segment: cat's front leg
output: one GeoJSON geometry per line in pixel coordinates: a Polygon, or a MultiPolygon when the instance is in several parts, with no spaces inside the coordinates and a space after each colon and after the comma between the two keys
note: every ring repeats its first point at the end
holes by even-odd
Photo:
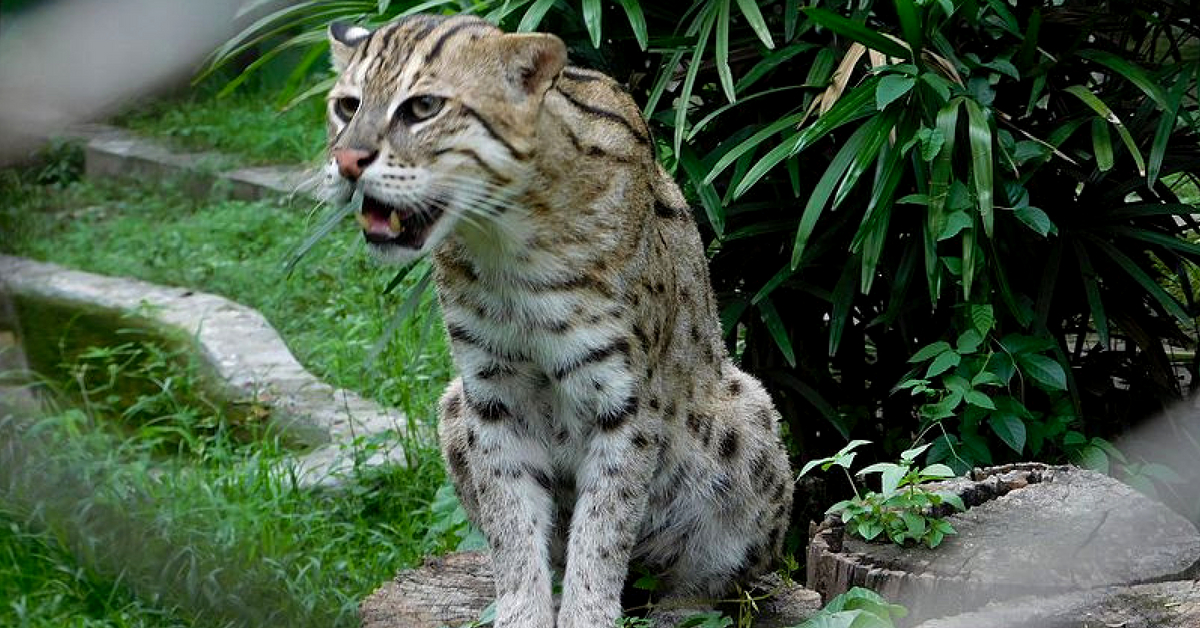
{"type": "Polygon", "coordinates": [[[577,498],[571,523],[558,628],[611,628],[622,612],[620,600],[631,554],[644,517],[647,501],[647,488],[657,455],[658,442],[656,437],[637,427],[638,421],[631,415],[623,424],[613,429],[601,429],[593,437],[585,460],[577,476],[577,498]]]}
{"type": "Polygon", "coordinates": [[[479,400],[465,394],[462,409],[468,429],[466,439],[465,460],[477,505],[477,512],[472,514],[488,540],[491,550],[496,589],[496,628],[554,628],[554,615],[549,550],[549,536],[554,521],[549,478],[549,458],[544,444],[524,433],[518,426],[520,421],[500,399],[479,400]]]}

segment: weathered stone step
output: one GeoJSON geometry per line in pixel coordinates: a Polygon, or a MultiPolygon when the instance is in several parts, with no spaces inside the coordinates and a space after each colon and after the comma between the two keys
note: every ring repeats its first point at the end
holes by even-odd
{"type": "Polygon", "coordinates": [[[193,152],[180,151],[160,142],[116,127],[104,125],[80,125],[69,130],[64,137],[85,142],[85,177],[96,178],[171,179],[178,182],[192,195],[202,196],[219,189],[232,198],[243,200],[257,200],[296,195],[311,198],[319,180],[319,171],[305,165],[240,167],[234,158],[213,151],[193,152]]]}

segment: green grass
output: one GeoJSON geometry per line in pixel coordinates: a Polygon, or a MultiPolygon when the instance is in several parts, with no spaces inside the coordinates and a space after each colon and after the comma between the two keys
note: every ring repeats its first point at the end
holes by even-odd
{"type": "Polygon", "coordinates": [[[114,122],[144,135],[160,138],[185,151],[214,150],[236,156],[246,164],[311,163],[322,155],[326,141],[324,102],[317,97],[282,112],[270,95],[252,91],[236,91],[224,98],[194,96],[154,103],[120,117],[114,122]]]}
{"type": "MultiPolygon", "coordinates": [[[[94,430],[109,413],[128,414],[127,399],[106,407],[54,412],[32,419],[0,410],[0,454],[0,626],[355,626],[357,602],[374,588],[428,551],[444,550],[465,536],[465,523],[445,487],[444,471],[429,429],[418,429],[405,444],[409,467],[368,475],[344,492],[298,490],[287,476],[273,472],[283,451],[270,440],[238,441],[227,417],[215,417],[203,400],[166,398],[142,404],[154,429],[94,430]],[[163,456],[173,448],[186,456],[163,456]]],[[[422,296],[413,316],[400,321],[375,361],[367,360],[413,280],[406,280],[393,294],[382,294],[393,272],[365,259],[352,224],[322,240],[288,278],[283,264],[313,223],[309,208],[272,203],[186,198],[170,180],[152,187],[110,182],[72,182],[61,155],[36,171],[0,173],[0,250],[78,268],[218,293],[263,311],[301,362],[320,378],[403,410],[414,423],[429,428],[437,398],[451,373],[448,352],[431,295],[422,296]]],[[[113,345],[84,356],[102,370],[136,349],[115,338],[113,345]]],[[[161,381],[163,360],[134,361],[125,374],[161,381]]]]}

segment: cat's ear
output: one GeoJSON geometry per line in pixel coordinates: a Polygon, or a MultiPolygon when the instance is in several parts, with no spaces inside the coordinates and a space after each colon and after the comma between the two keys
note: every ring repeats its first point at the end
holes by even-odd
{"type": "Polygon", "coordinates": [[[565,66],[567,61],[567,50],[565,44],[557,36],[539,33],[507,34],[499,37],[500,57],[507,68],[510,80],[528,95],[539,95],[544,92],[565,66]]]}
{"type": "Polygon", "coordinates": [[[344,22],[335,21],[328,26],[328,37],[330,45],[331,58],[334,69],[339,72],[344,69],[357,46],[371,34],[371,30],[344,22]]]}

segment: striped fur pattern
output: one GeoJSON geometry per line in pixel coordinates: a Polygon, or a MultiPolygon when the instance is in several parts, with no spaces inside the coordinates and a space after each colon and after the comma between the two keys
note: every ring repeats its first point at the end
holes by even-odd
{"type": "Polygon", "coordinates": [[[550,34],[506,34],[476,17],[412,16],[372,31],[335,24],[329,34],[339,78],[329,97],[330,195],[343,199],[362,191],[364,234],[378,257],[399,262],[429,253],[459,376],[450,384],[439,407],[441,445],[459,498],[489,540],[496,574],[498,628],[594,628],[614,625],[631,559],[655,570],[673,598],[722,596],[735,582],[762,572],[780,551],[792,500],[792,474],[777,430],[778,413],[761,385],[730,362],[724,347],[701,241],[682,193],[656,161],[649,130],[633,100],[609,77],[566,65],[566,47],[550,34]],[[562,598],[552,596],[552,569],[562,570],[562,598]]]}

